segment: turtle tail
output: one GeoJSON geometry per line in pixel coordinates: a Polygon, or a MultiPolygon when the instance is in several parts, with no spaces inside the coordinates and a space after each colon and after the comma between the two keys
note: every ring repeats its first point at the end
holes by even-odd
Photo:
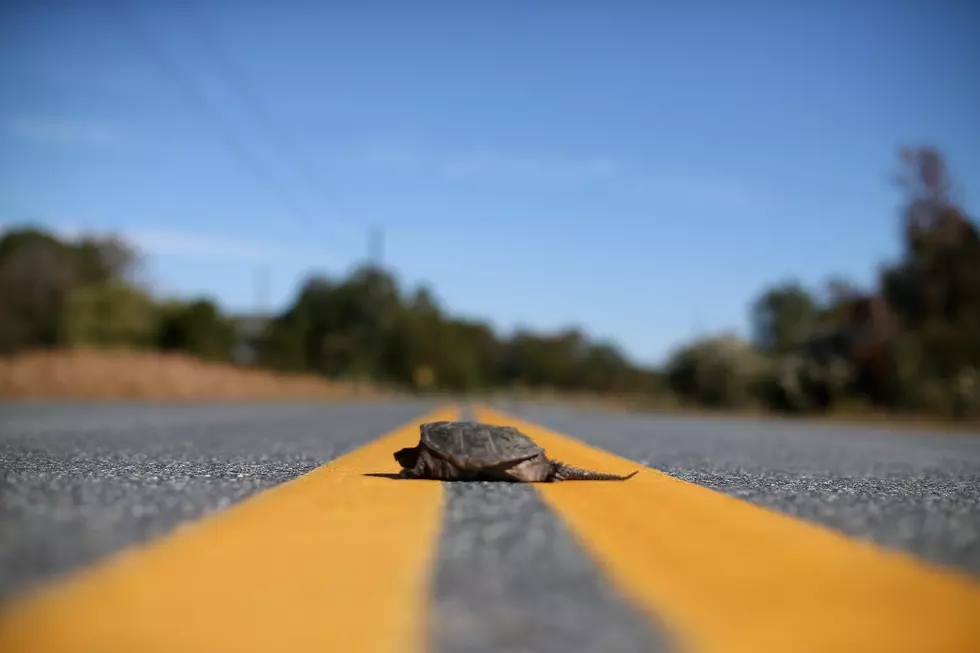
{"type": "Polygon", "coordinates": [[[549,480],[555,481],[578,480],[626,480],[637,474],[638,470],[634,471],[627,475],[619,475],[592,471],[568,465],[558,461],[554,461],[552,470],[549,480]]]}

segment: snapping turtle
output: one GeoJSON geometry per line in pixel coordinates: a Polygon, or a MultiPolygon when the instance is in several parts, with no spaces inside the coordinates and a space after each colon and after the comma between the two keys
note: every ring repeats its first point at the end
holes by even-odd
{"type": "Polygon", "coordinates": [[[400,475],[407,478],[446,480],[531,482],[548,482],[568,480],[626,480],[638,472],[623,476],[590,471],[570,466],[547,458],[544,450],[529,437],[512,426],[500,426],[468,421],[438,421],[420,424],[420,442],[416,446],[403,448],[394,453],[394,457],[403,468],[400,475]]]}

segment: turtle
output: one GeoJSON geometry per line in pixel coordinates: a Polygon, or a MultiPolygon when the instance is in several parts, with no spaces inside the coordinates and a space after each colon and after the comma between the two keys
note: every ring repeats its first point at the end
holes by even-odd
{"type": "Polygon", "coordinates": [[[394,453],[395,460],[403,467],[399,475],[403,478],[462,481],[549,482],[569,480],[627,480],[638,472],[623,476],[598,472],[573,467],[547,457],[544,449],[535,443],[530,437],[513,426],[495,425],[470,421],[435,421],[420,424],[420,441],[416,446],[402,448],[394,453]]]}

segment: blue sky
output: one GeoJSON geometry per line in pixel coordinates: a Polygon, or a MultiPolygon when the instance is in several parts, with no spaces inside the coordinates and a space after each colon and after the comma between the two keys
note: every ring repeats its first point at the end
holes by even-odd
{"type": "Polygon", "coordinates": [[[371,226],[384,226],[386,260],[407,287],[424,282],[456,313],[489,319],[504,332],[519,324],[547,330],[575,323],[616,342],[641,362],[659,362],[670,349],[697,332],[747,331],[748,303],[766,284],[791,277],[816,285],[836,274],[870,285],[880,263],[898,255],[898,192],[890,182],[900,145],[934,144],[946,154],[966,208],[976,215],[980,187],[979,7],[972,2],[689,3],[566,3],[566,9],[518,8],[518,3],[411,3],[213,2],[128,2],[118,11],[107,1],[4,2],[0,18],[0,224],[37,220],[66,233],[88,230],[121,232],[146,253],[148,278],[159,293],[211,294],[230,310],[254,306],[256,269],[268,268],[271,306],[282,308],[310,272],[344,273],[366,255],[371,226]]]}

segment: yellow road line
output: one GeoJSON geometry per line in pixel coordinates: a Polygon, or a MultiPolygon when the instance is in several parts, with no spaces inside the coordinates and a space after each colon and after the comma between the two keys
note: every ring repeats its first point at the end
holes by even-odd
{"type": "Polygon", "coordinates": [[[456,418],[458,411],[452,406],[425,416],[310,473],[259,494],[227,510],[195,522],[154,543],[126,551],[5,608],[0,615],[0,649],[6,653],[102,653],[144,651],[339,651],[404,652],[425,650],[424,613],[442,513],[443,491],[439,482],[398,482],[364,473],[395,473],[398,467],[392,456],[396,448],[417,443],[419,421],[456,418]]]}
{"type": "Polygon", "coordinates": [[[623,482],[568,482],[538,486],[544,499],[569,524],[578,539],[627,596],[668,625],[691,650],[709,652],[898,652],[961,653],[980,650],[980,586],[972,579],[895,551],[887,550],[666,475],[520,419],[478,407],[476,417],[484,422],[513,424],[530,435],[552,456],[571,464],[618,473],[642,469],[633,479],[623,482]]]}

